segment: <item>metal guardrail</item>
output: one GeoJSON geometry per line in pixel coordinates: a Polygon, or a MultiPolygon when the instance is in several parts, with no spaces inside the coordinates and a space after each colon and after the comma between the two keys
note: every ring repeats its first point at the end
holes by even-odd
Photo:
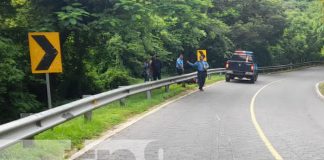
{"type": "MultiPolygon", "coordinates": [[[[160,80],[134,85],[127,86],[116,89],[95,95],[94,95],[51,109],[17,120],[4,124],[0,126],[0,149],[2,149],[21,140],[27,139],[31,139],[37,134],[44,131],[54,127],[69,120],[79,116],[84,115],[87,120],[90,120],[92,115],[92,111],[99,108],[104,106],[112,102],[119,100],[123,101],[127,97],[139,93],[143,92],[147,92],[147,98],[151,98],[151,90],[165,86],[167,91],[169,90],[169,86],[176,83],[185,81],[196,77],[198,75],[195,73],[191,73],[178,76],[172,77],[160,80]]],[[[264,72],[269,72],[281,70],[286,69],[292,69],[297,67],[313,65],[317,64],[321,64],[324,62],[316,61],[302,63],[263,67],[259,67],[257,71],[264,72]]],[[[222,68],[215,69],[209,69],[208,74],[224,73],[226,69],[222,68]]]]}
{"type": "Polygon", "coordinates": [[[267,72],[271,72],[283,70],[290,69],[298,68],[300,67],[307,66],[318,65],[323,64],[323,61],[310,61],[308,62],[298,63],[294,64],[280,65],[272,66],[260,67],[259,66],[258,71],[262,73],[267,72]]]}
{"type": "MultiPolygon", "coordinates": [[[[167,92],[169,89],[169,85],[180,82],[186,81],[196,77],[197,76],[196,72],[168,78],[156,81],[149,82],[140,84],[127,86],[116,89],[88,97],[60,106],[17,120],[4,124],[0,126],[0,149],[4,148],[21,140],[26,139],[32,139],[34,135],[54,127],[69,120],[79,116],[84,115],[86,119],[91,119],[92,111],[99,108],[104,106],[110,103],[118,100],[122,100],[129,96],[139,93],[143,92],[147,92],[147,98],[151,98],[151,90],[165,86],[167,92]]],[[[208,74],[224,73],[226,69],[222,68],[215,69],[209,69],[208,74]]]]}

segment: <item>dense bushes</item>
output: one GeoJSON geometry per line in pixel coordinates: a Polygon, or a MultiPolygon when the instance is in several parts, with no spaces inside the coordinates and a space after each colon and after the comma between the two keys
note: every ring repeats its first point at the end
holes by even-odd
{"type": "Polygon", "coordinates": [[[254,51],[261,65],[266,65],[316,60],[323,56],[319,53],[323,50],[324,36],[321,8],[318,1],[300,0],[259,0],[230,1],[218,0],[188,0],[176,1],[172,0],[152,1],[118,0],[111,1],[103,0],[64,0],[60,1],[46,0],[1,0],[0,5],[0,59],[0,121],[2,122],[17,118],[21,112],[36,112],[46,109],[46,90],[44,80],[44,75],[31,75],[28,50],[27,33],[33,31],[60,31],[63,63],[63,74],[51,74],[52,93],[54,104],[58,105],[79,98],[85,94],[94,94],[121,86],[130,84],[132,77],[141,77],[143,62],[154,54],[158,54],[163,63],[163,72],[174,73],[174,61],[179,53],[185,53],[185,58],[194,61],[196,49],[207,49],[208,55],[208,60],[212,67],[222,67],[227,57],[237,48],[254,51]]]}
{"type": "Polygon", "coordinates": [[[124,70],[115,68],[111,68],[113,69],[109,69],[104,73],[100,75],[100,86],[105,89],[114,89],[119,87],[117,86],[120,86],[129,85],[131,80],[131,79],[128,72],[124,70]]]}
{"type": "Polygon", "coordinates": [[[39,100],[38,102],[35,95],[31,94],[31,92],[28,88],[28,83],[24,80],[26,80],[26,76],[24,72],[21,68],[23,64],[19,64],[19,60],[22,56],[21,52],[18,48],[11,40],[2,38],[0,36],[0,57],[1,61],[0,66],[0,116],[1,114],[0,123],[19,117],[19,113],[29,112],[36,111],[41,106],[39,100]]]}

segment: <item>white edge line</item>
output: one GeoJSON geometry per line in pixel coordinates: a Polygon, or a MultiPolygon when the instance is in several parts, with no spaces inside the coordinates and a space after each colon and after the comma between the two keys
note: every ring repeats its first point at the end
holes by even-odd
{"type": "Polygon", "coordinates": [[[262,91],[264,89],[273,84],[277,83],[281,81],[283,81],[283,79],[275,81],[267,84],[258,90],[254,95],[251,101],[250,106],[250,111],[252,122],[259,136],[264,143],[266,147],[270,152],[275,159],[278,160],[283,160],[283,159],[276,149],[274,147],[268,138],[265,134],[261,126],[257,120],[255,110],[255,101],[257,97],[262,91]]]}
{"type": "Polygon", "coordinates": [[[216,113],[216,117],[219,122],[221,120],[219,115],[216,113]]]}
{"type": "Polygon", "coordinates": [[[321,82],[316,83],[315,88],[315,90],[319,98],[322,98],[320,99],[324,100],[324,95],[320,92],[319,87],[320,84],[323,83],[324,83],[324,81],[319,81],[321,82]]]}
{"type": "MultiPolygon", "coordinates": [[[[198,90],[194,90],[184,95],[170,101],[163,103],[151,108],[150,110],[138,115],[128,119],[127,121],[116,126],[102,134],[104,136],[102,136],[98,139],[94,140],[90,143],[85,145],[85,147],[72,155],[69,159],[68,157],[69,160],[73,160],[78,158],[84,154],[88,151],[93,148],[99,144],[104,141],[109,140],[109,138],[125,129],[144,118],[156,112],[172,103],[173,103],[183,98],[196,92],[198,92],[198,90]]],[[[223,80],[216,82],[206,86],[205,88],[208,88],[214,85],[224,82],[224,80],[223,80]]]]}

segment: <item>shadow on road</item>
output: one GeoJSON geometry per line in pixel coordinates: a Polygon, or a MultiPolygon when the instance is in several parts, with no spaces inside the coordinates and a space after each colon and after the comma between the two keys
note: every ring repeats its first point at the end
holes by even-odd
{"type": "MultiPolygon", "coordinates": [[[[252,85],[252,84],[249,80],[241,79],[233,79],[228,83],[237,83],[244,84],[248,84],[252,85]]],[[[256,83],[259,81],[254,82],[256,83]]]]}

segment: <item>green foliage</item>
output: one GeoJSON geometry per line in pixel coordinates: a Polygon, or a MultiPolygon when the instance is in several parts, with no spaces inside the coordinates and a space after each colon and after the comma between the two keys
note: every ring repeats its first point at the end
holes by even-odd
{"type": "Polygon", "coordinates": [[[117,86],[122,86],[129,85],[131,79],[129,76],[128,72],[124,70],[116,68],[113,68],[109,69],[104,73],[100,75],[100,83],[102,83],[103,88],[108,89],[114,89],[119,87],[117,86]]]}
{"type": "Polygon", "coordinates": [[[132,77],[140,77],[143,67],[143,62],[148,59],[154,54],[158,54],[164,66],[163,73],[172,74],[175,69],[174,62],[179,53],[184,53],[186,59],[195,60],[196,49],[207,49],[209,62],[212,67],[223,67],[225,59],[237,48],[254,51],[260,65],[284,64],[312,60],[317,60],[323,57],[324,47],[323,2],[308,0],[246,0],[242,1],[206,0],[165,0],[161,1],[127,0],[102,1],[96,0],[66,0],[62,1],[42,0],[3,0],[0,4],[0,59],[0,106],[7,106],[1,108],[0,119],[6,121],[17,118],[20,112],[37,112],[45,109],[46,99],[44,87],[44,75],[31,75],[28,51],[27,33],[31,31],[55,31],[60,32],[64,73],[60,74],[52,74],[51,79],[54,104],[58,104],[79,98],[85,94],[94,94],[128,84],[132,81],[132,77]]]}
{"type": "Polygon", "coordinates": [[[88,17],[90,14],[86,11],[83,9],[78,7],[82,7],[83,6],[79,3],[73,3],[73,4],[66,6],[62,7],[61,11],[57,12],[56,13],[58,17],[59,23],[64,27],[72,29],[76,29],[80,27],[83,27],[82,20],[83,22],[84,17],[88,17]]]}
{"type": "Polygon", "coordinates": [[[324,16],[321,13],[320,2],[315,1],[306,7],[307,2],[296,3],[289,3],[289,9],[286,11],[288,27],[285,28],[282,38],[279,43],[269,49],[273,51],[273,59],[276,61],[290,62],[295,63],[314,60],[317,60],[321,58],[321,49],[324,45],[324,37],[323,22],[320,18],[324,16]]]}
{"type": "Polygon", "coordinates": [[[0,66],[0,106],[1,104],[0,110],[1,116],[0,123],[10,120],[13,118],[17,118],[19,113],[24,113],[34,111],[40,107],[40,103],[36,100],[36,96],[30,93],[26,88],[27,84],[24,81],[25,75],[22,69],[18,68],[20,66],[16,63],[22,55],[15,45],[9,40],[0,37],[0,57],[1,61],[0,66]]]}

